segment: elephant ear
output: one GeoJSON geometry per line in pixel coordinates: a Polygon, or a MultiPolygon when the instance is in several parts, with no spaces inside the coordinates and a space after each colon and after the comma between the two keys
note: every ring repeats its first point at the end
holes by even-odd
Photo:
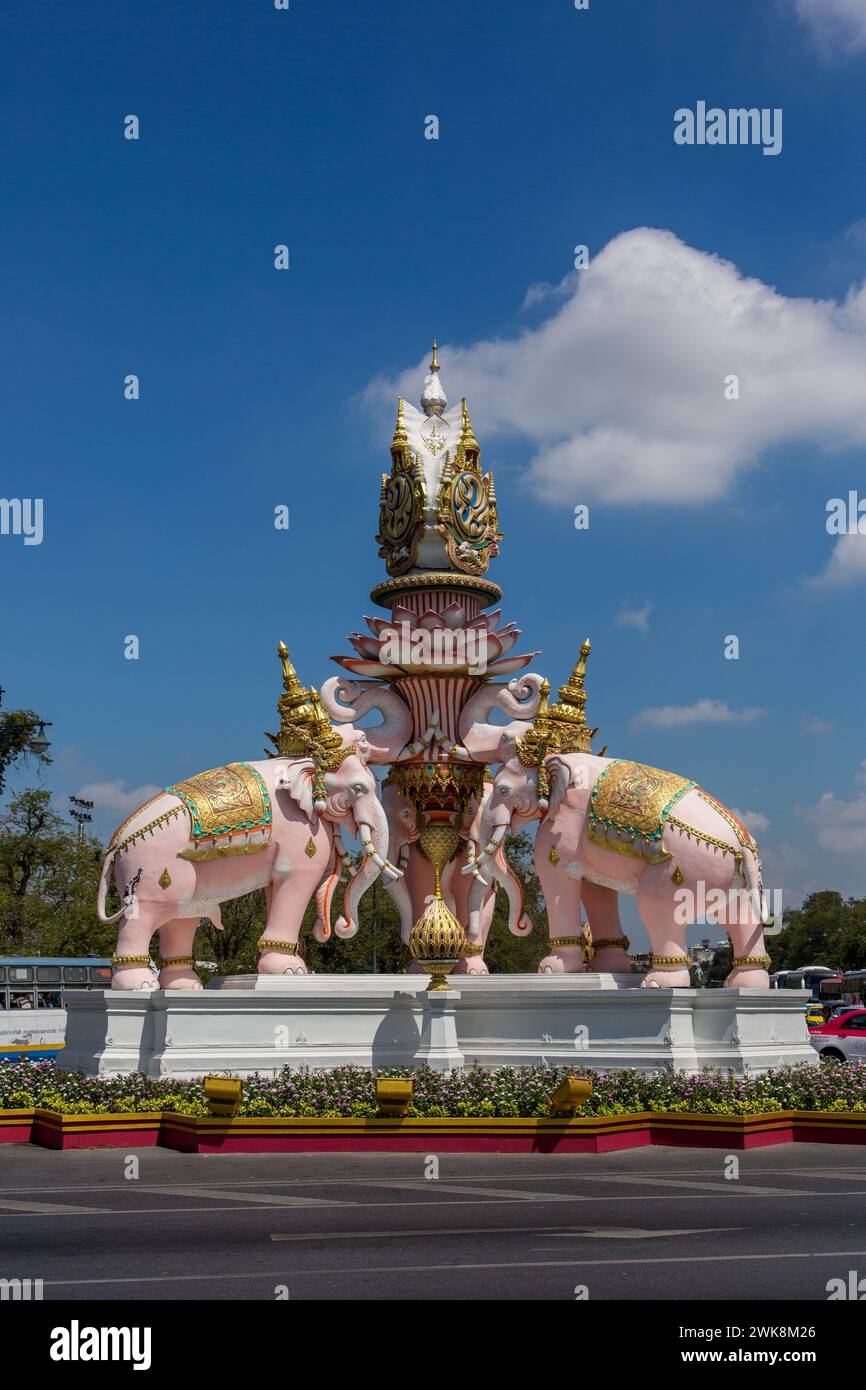
{"type": "Polygon", "coordinates": [[[314,765],[311,759],[298,759],[290,762],[282,773],[277,782],[277,788],[286,790],[291,798],[296,802],[307,820],[313,821],[315,815],[313,803],[313,781],[314,765]]]}
{"type": "Polygon", "coordinates": [[[549,786],[549,808],[547,814],[550,818],[556,815],[569,787],[571,779],[571,771],[567,764],[559,757],[552,757],[547,760],[546,764],[549,786]]]}

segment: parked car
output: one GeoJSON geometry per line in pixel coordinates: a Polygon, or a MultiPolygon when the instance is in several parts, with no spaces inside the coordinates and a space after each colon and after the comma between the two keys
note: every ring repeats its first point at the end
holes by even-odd
{"type": "Polygon", "coordinates": [[[823,1060],[850,1061],[866,1060],[866,1008],[850,1008],[827,1023],[809,1029],[810,1042],[823,1060]]]}
{"type": "Polygon", "coordinates": [[[822,1025],[827,1021],[828,1016],[825,1011],[825,1007],[817,1003],[811,1002],[805,1006],[805,1015],[807,1026],[811,1028],[822,1025]]]}

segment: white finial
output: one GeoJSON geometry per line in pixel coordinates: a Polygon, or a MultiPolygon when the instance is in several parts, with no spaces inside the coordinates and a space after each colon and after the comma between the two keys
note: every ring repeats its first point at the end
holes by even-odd
{"type": "Polygon", "coordinates": [[[439,368],[436,339],[434,339],[429,373],[425,379],[424,387],[420,401],[421,407],[428,416],[434,414],[442,414],[447,404],[447,399],[438,374],[439,368]]]}

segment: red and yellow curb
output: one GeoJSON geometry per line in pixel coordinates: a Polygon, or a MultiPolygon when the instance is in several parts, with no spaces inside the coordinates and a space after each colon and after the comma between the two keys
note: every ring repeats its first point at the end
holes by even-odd
{"type": "Polygon", "coordinates": [[[0,1111],[0,1142],[29,1142],[57,1150],[109,1147],[138,1148],[154,1144],[189,1153],[246,1152],[471,1152],[602,1153],[652,1145],[718,1148],[740,1150],[792,1142],[866,1143],[866,1112],[780,1111],[748,1116],[660,1112],[540,1119],[457,1118],[333,1118],[188,1116],[169,1112],[127,1112],[119,1114],[67,1114],[40,1108],[0,1111]]]}

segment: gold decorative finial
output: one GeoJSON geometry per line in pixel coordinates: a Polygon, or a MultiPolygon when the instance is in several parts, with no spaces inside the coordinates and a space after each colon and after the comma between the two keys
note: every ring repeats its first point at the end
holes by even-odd
{"type": "Polygon", "coordinates": [[[586,664],[592,646],[588,637],[581,646],[578,659],[567,682],[558,689],[559,700],[549,710],[548,717],[556,733],[557,740],[561,751],[590,751],[593,736],[599,730],[588,728],[585,713],[587,697],[585,687],[586,664]]]}
{"type": "Polygon", "coordinates": [[[430,365],[430,372],[438,372],[439,368],[437,353],[437,342],[434,337],[432,348],[432,359],[430,365]]]}
{"type": "Polygon", "coordinates": [[[473,450],[477,453],[480,453],[480,447],[474,433],[468,411],[467,399],[464,397],[461,402],[462,412],[462,420],[461,433],[459,442],[462,447],[464,452],[468,450],[473,450]]]}
{"type": "Polygon", "coordinates": [[[404,413],[404,397],[398,396],[397,416],[391,448],[408,446],[408,436],[405,428],[404,413]]]}
{"type": "Polygon", "coordinates": [[[280,732],[276,735],[265,732],[280,756],[321,756],[335,753],[343,745],[340,736],[332,727],[315,688],[303,688],[290,658],[285,642],[280,641],[277,648],[283,671],[283,693],[278,701],[277,707],[280,718],[280,732]]]}

